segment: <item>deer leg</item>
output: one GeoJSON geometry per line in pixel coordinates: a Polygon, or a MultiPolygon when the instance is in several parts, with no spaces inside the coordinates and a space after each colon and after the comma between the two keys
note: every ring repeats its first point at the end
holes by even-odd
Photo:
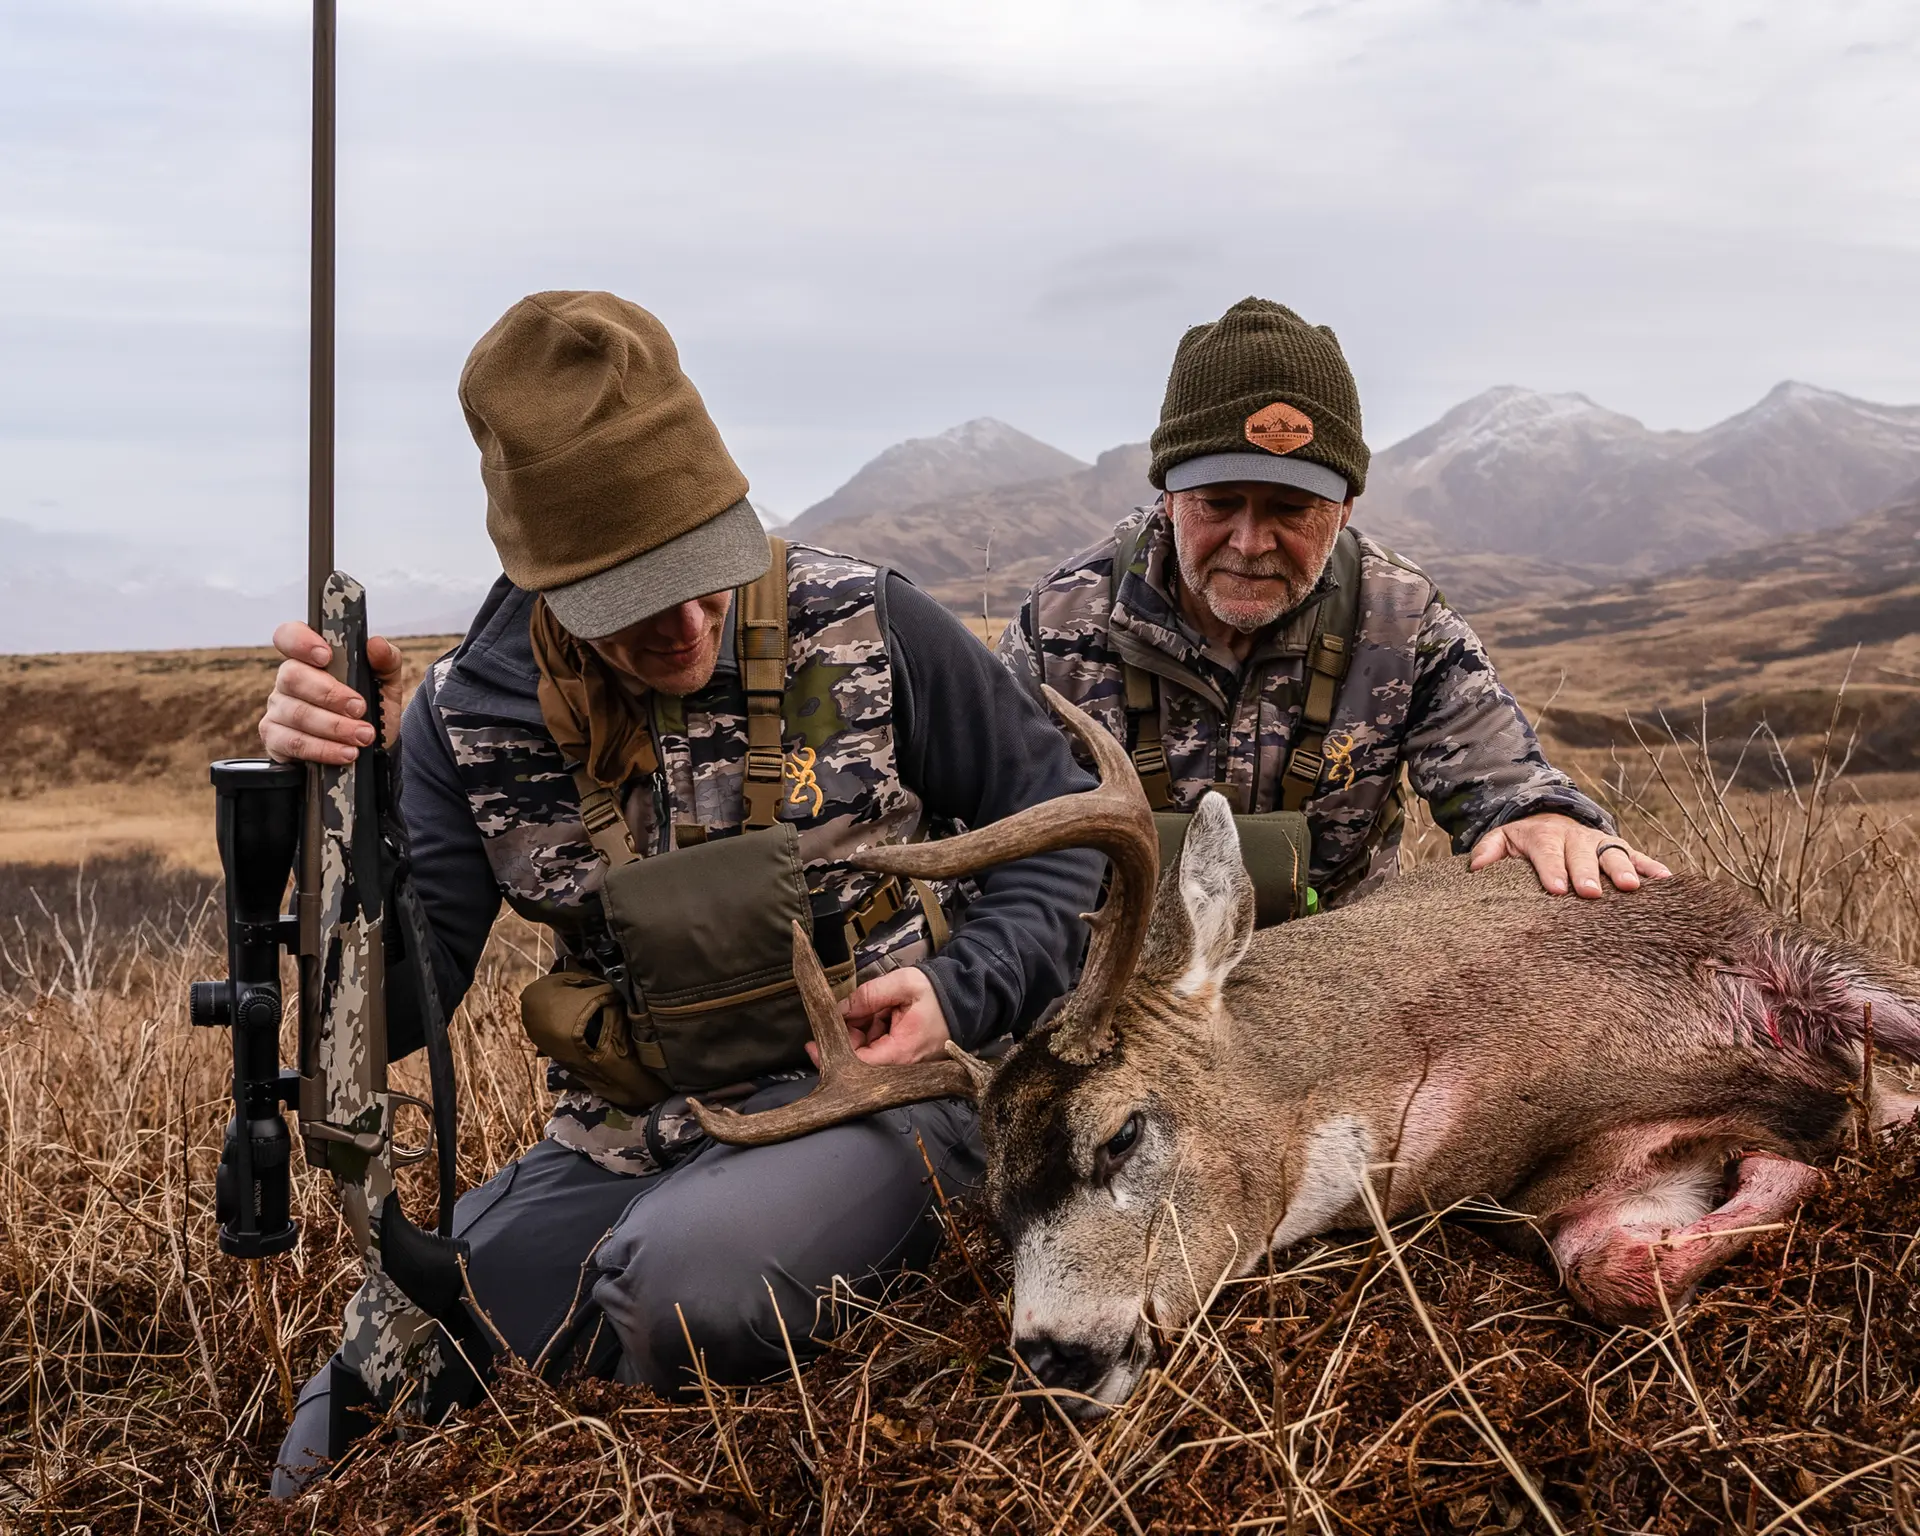
{"type": "Polygon", "coordinates": [[[1787,1218],[1821,1183],[1823,1176],[1811,1166],[1768,1152],[1742,1155],[1726,1199],[1699,1215],[1689,1210],[1688,1186],[1698,1192],[1707,1176],[1718,1176],[1713,1166],[1668,1168],[1656,1185],[1623,1190],[1587,1205],[1558,1224],[1551,1244],[1574,1300],[1598,1319],[1611,1324],[1651,1324],[1684,1307],[1701,1278],[1749,1246],[1757,1231],[1787,1218]]]}

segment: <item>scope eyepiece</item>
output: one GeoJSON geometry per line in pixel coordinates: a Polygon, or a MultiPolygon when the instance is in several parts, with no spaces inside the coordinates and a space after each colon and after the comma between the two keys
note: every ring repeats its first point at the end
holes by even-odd
{"type": "Polygon", "coordinates": [[[197,1027],[221,1027],[232,1023],[231,998],[231,983],[223,981],[195,981],[190,984],[188,1008],[190,1022],[197,1027]]]}

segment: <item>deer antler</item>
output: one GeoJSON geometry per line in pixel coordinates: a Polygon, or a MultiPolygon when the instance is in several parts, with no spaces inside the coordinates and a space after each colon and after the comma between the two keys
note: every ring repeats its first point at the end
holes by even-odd
{"type": "Polygon", "coordinates": [[[991,1069],[949,1042],[950,1060],[879,1066],[858,1058],[824,972],[803,926],[793,923],[793,971],[820,1055],[820,1084],[811,1094],[786,1105],[746,1116],[728,1108],[709,1108],[691,1097],[688,1102],[703,1130],[718,1142],[752,1146],[772,1144],[890,1108],[946,1097],[976,1098],[991,1069]]]}
{"type": "Polygon", "coordinates": [[[865,868],[919,878],[948,878],[1039,853],[1074,847],[1092,847],[1108,855],[1113,871],[1108,898],[1099,912],[1086,917],[1094,932],[1080,982],[1048,1038],[1053,1054],[1069,1062],[1087,1065],[1113,1047],[1112,1014],[1138,960],[1148,926],[1159,867],[1159,847],[1150,807],[1127,752],[1109,733],[1050,687],[1042,685],[1047,702],[1093,757],[1101,781],[1097,788],[1034,805],[1000,821],[950,839],[870,849],[852,861],[865,868]]]}

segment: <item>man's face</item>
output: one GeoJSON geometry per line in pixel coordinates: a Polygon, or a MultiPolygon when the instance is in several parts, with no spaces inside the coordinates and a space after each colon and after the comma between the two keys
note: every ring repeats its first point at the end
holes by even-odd
{"type": "Polygon", "coordinates": [[[720,650],[732,592],[724,590],[696,598],[589,643],[609,666],[642,686],[674,697],[696,693],[711,680],[720,650]]]}
{"type": "Polygon", "coordinates": [[[1219,621],[1246,634],[1269,626],[1303,601],[1316,583],[1351,512],[1352,501],[1332,502],[1293,487],[1257,482],[1230,482],[1167,494],[1183,587],[1219,621]]]}

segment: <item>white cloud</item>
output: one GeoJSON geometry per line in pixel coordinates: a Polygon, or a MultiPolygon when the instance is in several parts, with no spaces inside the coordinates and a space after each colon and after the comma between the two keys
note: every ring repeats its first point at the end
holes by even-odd
{"type": "MultiPolygon", "coordinates": [[[[342,543],[362,564],[475,573],[490,559],[454,379],[469,344],[513,297],[540,286],[610,286],[660,311],[766,504],[792,515],[889,442],[991,413],[1085,456],[1147,432],[1179,330],[1254,291],[1336,325],[1361,376],[1372,436],[1382,445],[1493,382],[1578,390],[1657,424],[1702,425],[1793,375],[1868,397],[1920,399],[1920,297],[1910,277],[1920,238],[1920,12],[1902,0],[1792,7],[1646,0],[1369,0],[1330,4],[1064,0],[955,0],[944,6],[599,0],[344,0],[341,51],[342,543]]],[[[0,516],[164,535],[229,560],[249,530],[279,530],[257,554],[278,582],[297,569],[304,376],[306,8],[294,0],[14,0],[0,23],[0,516]]]]}

